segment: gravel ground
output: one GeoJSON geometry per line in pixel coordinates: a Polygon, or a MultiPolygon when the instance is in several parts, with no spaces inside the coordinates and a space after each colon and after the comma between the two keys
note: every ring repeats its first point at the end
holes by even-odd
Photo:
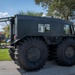
{"type": "Polygon", "coordinates": [[[51,62],[47,62],[43,69],[37,71],[31,72],[27,72],[23,70],[20,68],[18,68],[20,67],[13,63],[15,62],[12,61],[1,61],[0,64],[0,75],[75,75],[75,66],[69,67],[63,67],[59,66],[55,63],[51,62]]]}

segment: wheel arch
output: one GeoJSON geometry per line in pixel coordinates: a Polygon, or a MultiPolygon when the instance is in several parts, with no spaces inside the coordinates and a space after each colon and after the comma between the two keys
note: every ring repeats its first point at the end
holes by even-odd
{"type": "Polygon", "coordinates": [[[17,45],[24,40],[27,40],[29,38],[35,38],[39,39],[43,41],[47,44],[47,43],[43,36],[26,36],[22,38],[20,38],[20,39],[15,41],[13,44],[13,45],[17,45]]]}
{"type": "Polygon", "coordinates": [[[70,38],[75,39],[75,37],[73,36],[62,36],[58,38],[58,40],[57,44],[59,44],[63,41],[67,39],[72,39],[70,38]]]}

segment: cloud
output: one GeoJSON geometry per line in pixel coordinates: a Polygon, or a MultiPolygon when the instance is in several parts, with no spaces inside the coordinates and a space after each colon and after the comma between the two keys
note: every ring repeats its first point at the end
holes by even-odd
{"type": "MultiPolygon", "coordinates": [[[[8,17],[11,16],[7,13],[9,12],[0,12],[0,18],[8,17]]],[[[0,32],[3,31],[4,26],[6,26],[6,24],[4,23],[0,23],[0,32]]]]}
{"type": "Polygon", "coordinates": [[[1,11],[0,13],[0,18],[7,17],[10,15],[6,12],[2,13],[1,11]]]}

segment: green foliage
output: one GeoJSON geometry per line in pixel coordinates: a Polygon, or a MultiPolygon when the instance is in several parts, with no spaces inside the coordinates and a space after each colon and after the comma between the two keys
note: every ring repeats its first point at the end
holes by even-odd
{"type": "Polygon", "coordinates": [[[25,12],[24,11],[20,11],[19,14],[22,15],[34,16],[42,16],[44,14],[42,12],[38,13],[38,12],[29,11],[25,12]]]}
{"type": "Polygon", "coordinates": [[[69,16],[71,17],[72,15],[72,11],[74,11],[75,9],[75,0],[34,0],[37,5],[41,5],[43,7],[47,7],[48,10],[46,11],[48,12],[47,15],[52,15],[52,14],[56,9],[57,13],[58,11],[60,15],[62,18],[68,19],[68,15],[69,16]]]}
{"type": "Polygon", "coordinates": [[[11,60],[10,55],[9,57],[8,49],[0,49],[0,61],[7,61],[11,60]]]}
{"type": "Polygon", "coordinates": [[[8,25],[3,28],[5,37],[8,38],[9,38],[10,34],[9,36],[10,25],[8,25]]]}
{"type": "Polygon", "coordinates": [[[53,0],[34,0],[37,5],[40,5],[40,3],[42,7],[48,7],[51,3],[53,0]]]}

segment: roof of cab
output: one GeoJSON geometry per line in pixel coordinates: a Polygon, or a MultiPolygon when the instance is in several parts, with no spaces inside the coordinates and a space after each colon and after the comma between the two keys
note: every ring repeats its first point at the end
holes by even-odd
{"type": "Polygon", "coordinates": [[[15,17],[17,17],[19,19],[28,19],[35,20],[48,21],[54,22],[67,23],[68,25],[69,22],[68,21],[56,18],[44,17],[33,16],[21,15],[17,15],[19,14],[15,15],[15,17]]]}

